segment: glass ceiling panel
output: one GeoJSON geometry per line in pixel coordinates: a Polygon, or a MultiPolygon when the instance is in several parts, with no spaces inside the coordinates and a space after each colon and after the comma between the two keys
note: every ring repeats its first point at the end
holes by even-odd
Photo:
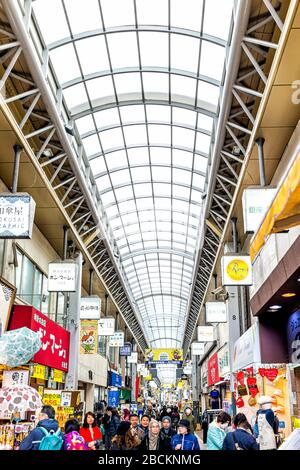
{"type": "MultiPolygon", "coordinates": [[[[134,302],[138,317],[142,319],[145,332],[152,347],[179,347],[182,343],[196,255],[198,232],[201,226],[200,216],[208,162],[212,148],[211,137],[213,126],[218,117],[220,89],[224,81],[226,48],[232,26],[232,0],[139,0],[52,0],[48,2],[36,0],[32,6],[39,27],[50,52],[50,60],[63,90],[63,98],[80,136],[100,193],[101,198],[119,250],[129,294],[134,302]]],[[[158,372],[163,381],[175,381],[175,369],[167,365],[158,372]]]]}

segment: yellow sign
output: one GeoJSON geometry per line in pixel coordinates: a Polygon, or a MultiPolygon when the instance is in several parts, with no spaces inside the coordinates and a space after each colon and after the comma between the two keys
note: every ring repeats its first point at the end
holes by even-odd
{"type": "Polygon", "coordinates": [[[43,401],[44,405],[50,405],[54,407],[60,406],[61,400],[61,392],[56,390],[45,390],[44,393],[43,397],[43,401]]]}
{"type": "Polygon", "coordinates": [[[33,373],[31,376],[31,377],[44,380],[46,379],[46,367],[42,365],[36,364],[33,369],[33,373]]]}
{"type": "Polygon", "coordinates": [[[151,363],[153,362],[160,363],[172,363],[177,364],[183,361],[183,350],[181,349],[147,349],[145,350],[146,360],[146,364],[147,362],[151,363]]]}
{"type": "Polygon", "coordinates": [[[44,387],[42,386],[38,386],[38,392],[41,397],[43,397],[44,389],[44,387]]]}
{"type": "Polygon", "coordinates": [[[152,375],[151,374],[147,376],[144,378],[144,379],[148,381],[152,380],[152,375]]]}
{"type": "Polygon", "coordinates": [[[63,381],[63,371],[55,369],[53,369],[53,381],[55,382],[62,383],[63,381]]]}
{"type": "Polygon", "coordinates": [[[80,323],[81,327],[80,332],[80,354],[96,354],[98,345],[98,320],[82,320],[80,323]]]}
{"type": "Polygon", "coordinates": [[[228,265],[226,270],[228,275],[232,280],[237,281],[241,281],[247,278],[247,277],[249,273],[249,267],[245,261],[243,260],[236,259],[231,261],[228,265]]]}

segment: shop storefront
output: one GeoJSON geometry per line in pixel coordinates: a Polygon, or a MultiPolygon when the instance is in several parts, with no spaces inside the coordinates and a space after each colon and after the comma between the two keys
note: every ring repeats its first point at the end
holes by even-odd
{"type": "Polygon", "coordinates": [[[289,387],[289,368],[287,364],[283,363],[270,363],[266,362],[261,346],[262,342],[266,342],[266,339],[261,331],[257,322],[242,335],[235,343],[234,350],[233,371],[235,375],[235,390],[237,411],[245,414],[252,425],[254,424],[258,408],[259,410],[258,398],[263,395],[271,396],[272,400],[272,408],[279,420],[279,425],[280,431],[284,437],[288,436],[292,430],[291,426],[292,422],[289,387]]]}

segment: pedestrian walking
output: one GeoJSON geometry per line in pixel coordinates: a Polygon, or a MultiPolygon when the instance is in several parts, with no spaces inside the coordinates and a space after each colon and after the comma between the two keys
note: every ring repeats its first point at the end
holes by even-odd
{"type": "Polygon", "coordinates": [[[78,420],[74,418],[73,419],[69,419],[65,424],[65,431],[63,449],[68,451],[71,450],[89,450],[89,448],[85,441],[84,436],[83,438],[80,434],[80,425],[78,420]]]}
{"type": "Polygon", "coordinates": [[[187,451],[196,450],[200,450],[199,442],[197,437],[190,431],[190,422],[185,419],[181,419],[178,424],[178,433],[173,436],[171,445],[173,450],[187,451]]]}
{"type": "Polygon", "coordinates": [[[63,436],[60,430],[58,422],[55,418],[55,411],[53,407],[49,405],[43,406],[39,415],[37,419],[37,425],[24,440],[20,443],[20,450],[60,450],[63,446],[63,436]],[[53,439],[49,439],[50,436],[53,439]]]}
{"type": "Polygon", "coordinates": [[[144,451],[160,450],[160,426],[158,421],[154,419],[152,419],[149,424],[149,431],[145,436],[140,446],[139,450],[143,452],[144,451]]]}
{"type": "Polygon", "coordinates": [[[160,431],[160,450],[166,452],[171,451],[172,449],[172,439],[175,434],[176,436],[176,432],[173,428],[172,430],[171,422],[171,418],[167,416],[164,416],[162,420],[162,427],[160,431]]]}
{"type": "Polygon", "coordinates": [[[190,424],[190,431],[193,435],[195,432],[197,427],[197,423],[196,419],[192,413],[192,411],[191,407],[187,406],[181,419],[188,420],[190,424]]]}
{"type": "Polygon", "coordinates": [[[107,406],[106,412],[103,419],[103,424],[105,432],[105,448],[106,450],[110,450],[111,446],[111,440],[113,436],[117,434],[117,430],[120,423],[119,415],[118,414],[117,410],[112,408],[112,407],[107,406]]]}
{"type": "Polygon", "coordinates": [[[253,431],[244,413],[238,413],[234,419],[233,425],[235,429],[231,432],[228,432],[223,442],[222,450],[259,450],[259,447],[253,435],[253,431]]]}
{"type": "Polygon", "coordinates": [[[99,427],[97,426],[95,414],[91,412],[87,412],[85,416],[83,424],[80,430],[80,434],[84,439],[88,446],[89,450],[95,450],[99,449],[103,441],[102,433],[99,427]]]}
{"type": "Polygon", "coordinates": [[[149,431],[149,427],[150,419],[148,415],[146,414],[144,414],[141,419],[141,422],[139,426],[144,432],[145,435],[147,435],[149,431]]]}
{"type": "Polygon", "coordinates": [[[130,412],[128,408],[124,408],[123,411],[121,419],[123,421],[129,421],[130,417],[130,412]]]}
{"type": "Polygon", "coordinates": [[[229,414],[223,411],[218,414],[216,419],[209,425],[207,439],[207,450],[222,450],[224,440],[226,436],[226,432],[225,431],[231,423],[231,418],[229,414]]]}
{"type": "Polygon", "coordinates": [[[176,429],[178,424],[180,420],[180,414],[177,406],[174,406],[173,411],[171,413],[171,422],[173,429],[176,429]]]}

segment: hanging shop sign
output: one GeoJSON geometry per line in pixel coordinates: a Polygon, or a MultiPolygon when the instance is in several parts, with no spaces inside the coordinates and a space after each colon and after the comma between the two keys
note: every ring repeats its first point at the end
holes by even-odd
{"type": "Polygon", "coordinates": [[[226,304],[225,302],[217,301],[213,301],[211,302],[206,302],[205,306],[206,316],[206,323],[226,323],[227,321],[227,309],[226,304]]]}
{"type": "Polygon", "coordinates": [[[214,340],[214,327],[212,326],[198,326],[197,329],[197,336],[198,342],[213,342],[214,340]]]}
{"type": "Polygon", "coordinates": [[[10,325],[10,330],[14,330],[25,326],[26,327],[39,334],[42,344],[41,348],[33,357],[33,362],[53,368],[65,371],[68,371],[69,355],[70,333],[59,325],[51,320],[47,316],[30,306],[17,305],[14,308],[10,325]]]}
{"type": "Polygon", "coordinates": [[[160,363],[165,364],[169,363],[174,364],[182,364],[183,360],[183,350],[181,349],[146,349],[145,351],[146,359],[145,363],[160,363]]]}
{"type": "Polygon", "coordinates": [[[98,320],[80,320],[80,354],[97,354],[98,329],[98,320]]]}
{"type": "Polygon", "coordinates": [[[116,331],[113,335],[109,337],[109,347],[122,347],[124,344],[124,332],[122,331],[116,331]]]}
{"type": "Polygon", "coordinates": [[[300,310],[295,311],[289,318],[287,324],[287,338],[288,342],[289,362],[296,364],[300,364],[300,310]]]}
{"type": "Polygon", "coordinates": [[[34,364],[36,365],[33,365],[31,376],[33,378],[44,380],[48,379],[48,370],[45,366],[38,364],[34,364]]]}
{"type": "Polygon", "coordinates": [[[116,373],[112,371],[110,372],[108,372],[108,384],[109,386],[118,387],[122,387],[122,377],[121,375],[116,373]]]}
{"type": "Polygon", "coordinates": [[[32,197],[26,193],[19,193],[15,194],[7,193],[2,193],[0,196],[0,238],[11,239],[30,239],[32,236],[33,225],[36,205],[32,197]]]}
{"type": "Polygon", "coordinates": [[[81,298],[80,309],[80,319],[97,320],[101,319],[100,318],[101,310],[101,299],[97,296],[91,296],[87,297],[83,297],[81,298]]]}
{"type": "Polygon", "coordinates": [[[230,371],[229,358],[229,353],[227,345],[220,350],[218,352],[218,363],[219,375],[224,378],[226,374],[228,374],[230,371]]]}
{"type": "Polygon", "coordinates": [[[203,355],[204,353],[204,346],[205,346],[203,342],[193,342],[191,345],[191,354],[194,355],[203,355]]]}
{"type": "Polygon", "coordinates": [[[208,370],[208,386],[214,385],[216,383],[220,381],[220,378],[218,364],[218,355],[216,352],[208,361],[208,366],[207,364],[208,370]]]}
{"type": "Polygon", "coordinates": [[[61,396],[62,392],[58,390],[54,390],[46,389],[44,390],[43,399],[43,404],[46,405],[50,405],[54,407],[56,407],[60,406],[61,402],[61,396]]]}
{"type": "Polygon", "coordinates": [[[68,261],[70,262],[57,262],[49,263],[48,268],[48,292],[76,292],[76,271],[77,267],[76,263],[68,261]]]}
{"type": "Polygon", "coordinates": [[[132,351],[132,344],[128,342],[127,343],[123,343],[125,344],[121,347],[119,352],[120,356],[130,356],[132,351]]]}
{"type": "Polygon", "coordinates": [[[127,360],[128,364],[137,364],[138,358],[138,353],[136,352],[132,352],[130,356],[128,356],[127,360]]]}
{"type": "Polygon", "coordinates": [[[51,372],[52,376],[52,380],[57,383],[63,383],[64,381],[64,375],[63,371],[57,369],[53,369],[51,372]]]}
{"type": "Polygon", "coordinates": [[[0,337],[7,329],[9,320],[16,292],[16,288],[0,277],[0,337]]]}
{"type": "Polygon", "coordinates": [[[252,265],[250,256],[236,255],[226,255],[221,258],[222,276],[223,286],[242,285],[252,285],[253,283],[252,265]]]}
{"type": "Polygon", "coordinates": [[[242,200],[243,209],[244,229],[245,233],[253,233],[257,231],[260,226],[263,219],[276,193],[277,189],[275,188],[270,188],[252,187],[244,190],[242,200]]]}
{"type": "Polygon", "coordinates": [[[247,367],[256,363],[261,363],[260,343],[259,332],[259,325],[257,321],[256,323],[249,328],[234,344],[233,359],[233,372],[239,370],[243,369],[247,367]]]}
{"type": "Polygon", "coordinates": [[[28,385],[29,379],[29,371],[27,370],[4,370],[3,372],[2,387],[11,387],[15,385],[26,386],[28,385]]]}
{"type": "Polygon", "coordinates": [[[107,317],[99,320],[98,324],[99,326],[99,336],[110,336],[114,334],[115,330],[115,319],[112,317],[107,317]]]}
{"type": "Polygon", "coordinates": [[[109,390],[108,393],[108,406],[110,406],[114,408],[118,407],[120,402],[120,394],[119,390],[109,390]]]}

